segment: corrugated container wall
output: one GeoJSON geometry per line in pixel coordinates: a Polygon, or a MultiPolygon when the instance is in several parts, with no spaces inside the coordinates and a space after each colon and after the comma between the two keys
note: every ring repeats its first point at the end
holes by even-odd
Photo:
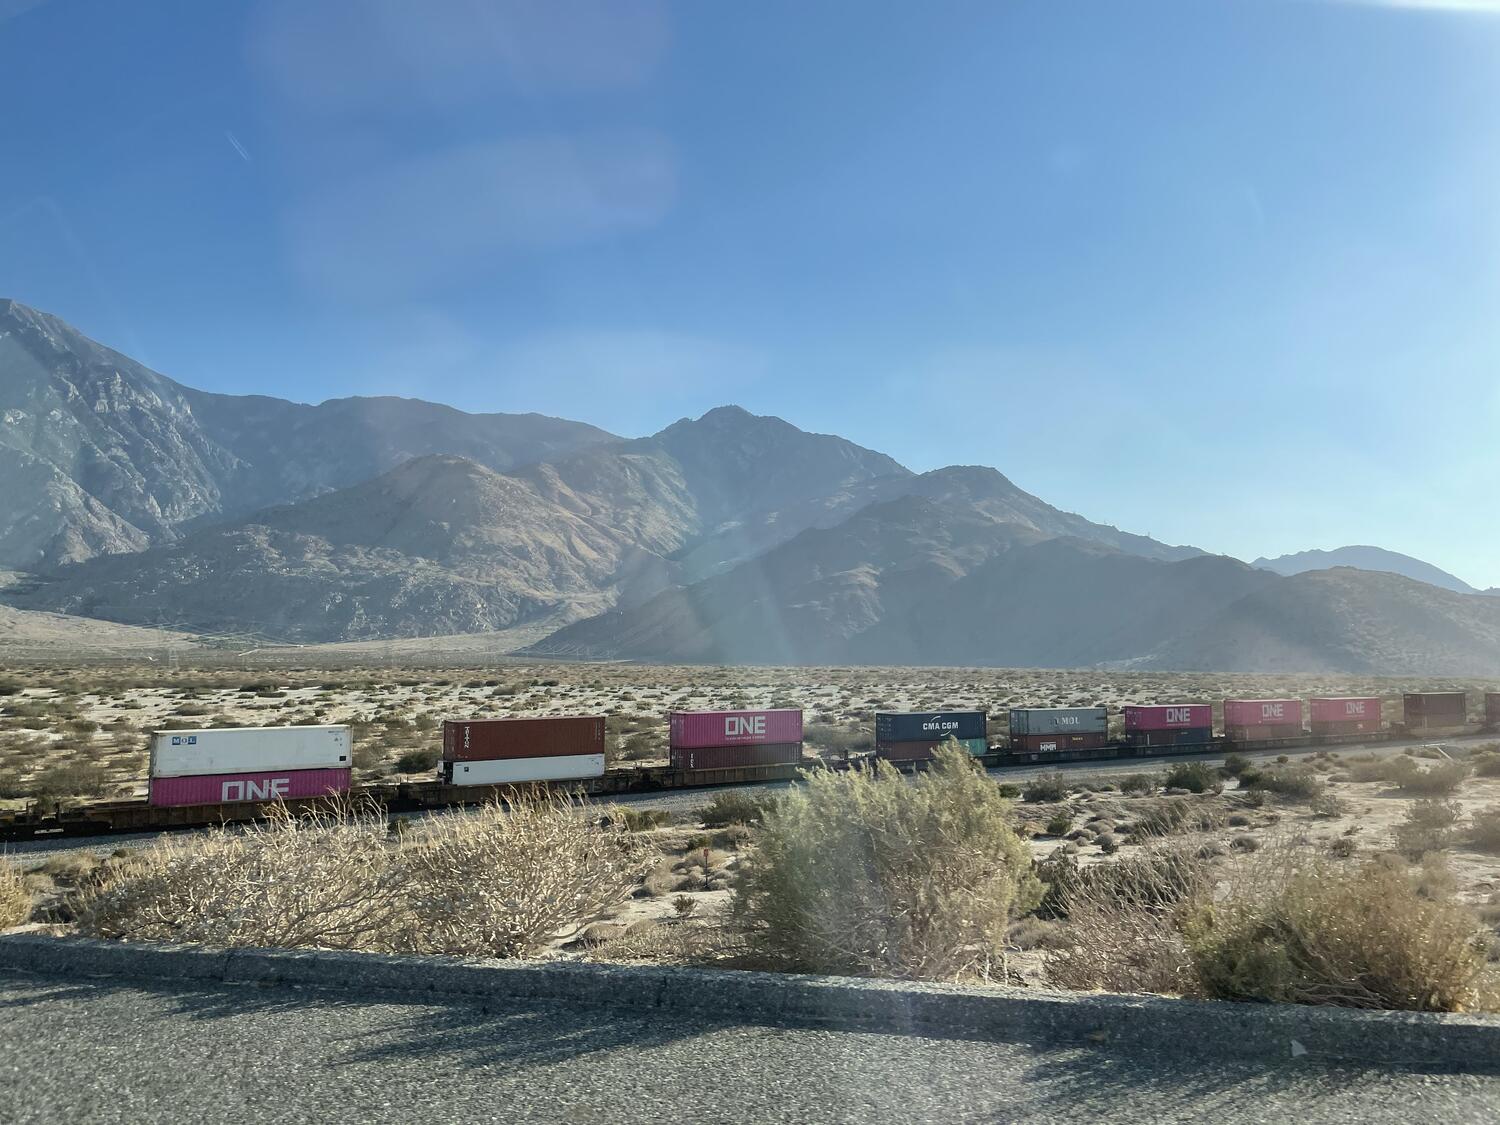
{"type": "Polygon", "coordinates": [[[1493,727],[1500,727],[1500,692],[1485,692],[1485,713],[1486,725],[1493,727]]]}
{"type": "Polygon", "coordinates": [[[789,764],[798,762],[802,756],[803,748],[800,742],[783,744],[763,744],[744,746],[686,748],[673,746],[670,751],[671,768],[683,770],[706,770],[729,769],[752,766],[789,764]]]}
{"type": "Polygon", "coordinates": [[[1225,699],[1224,704],[1224,721],[1226,728],[1232,727],[1281,726],[1295,726],[1300,730],[1302,722],[1302,702],[1295,699],[1267,699],[1263,700],[1225,699]]]}
{"type": "Polygon", "coordinates": [[[477,785],[522,784],[532,782],[578,780],[603,776],[605,769],[605,754],[569,754],[560,756],[518,757],[449,761],[443,767],[445,779],[452,785],[477,785]]]}
{"type": "Polygon", "coordinates": [[[237,773],[212,775],[188,775],[151,778],[149,785],[149,803],[154,806],[211,805],[230,803],[316,798],[349,792],[351,768],[237,773]]]}
{"type": "Polygon", "coordinates": [[[1381,700],[1376,697],[1315,697],[1308,701],[1310,721],[1317,723],[1374,721],[1378,723],[1381,717],[1381,700]]]}
{"type": "Polygon", "coordinates": [[[1125,731],[1169,731],[1183,729],[1212,728],[1212,707],[1208,704],[1172,704],[1168,705],[1132,705],[1123,708],[1124,726],[1125,731]]]}
{"type": "Polygon", "coordinates": [[[984,711],[970,710],[965,711],[889,712],[877,712],[875,718],[876,744],[934,741],[950,736],[960,740],[985,739],[987,715],[984,711]]]}
{"type": "Polygon", "coordinates": [[[1201,745],[1209,743],[1213,740],[1213,728],[1209,726],[1191,728],[1147,729],[1134,729],[1125,731],[1125,740],[1130,746],[1145,747],[1173,746],[1180,745],[1201,745]]]}
{"type": "Polygon", "coordinates": [[[1467,697],[1465,692],[1433,692],[1429,693],[1408,693],[1403,696],[1403,713],[1405,722],[1409,729],[1417,730],[1447,729],[1467,725],[1467,697]]]}
{"type": "Polygon", "coordinates": [[[1027,735],[1082,734],[1103,733],[1107,732],[1107,711],[1104,706],[1072,708],[1037,708],[1011,709],[1009,713],[1009,730],[1012,737],[1027,735]]]}
{"type": "MultiPolygon", "coordinates": [[[[945,740],[928,740],[926,741],[905,741],[876,743],[876,757],[893,761],[918,761],[929,760],[945,740]]],[[[974,757],[981,757],[988,751],[987,738],[956,739],[959,747],[974,757]]]]}
{"type": "Polygon", "coordinates": [[[669,743],[671,748],[682,749],[800,743],[803,739],[803,715],[801,709],[707,712],[672,712],[669,717],[669,743]]]}
{"type": "Polygon", "coordinates": [[[482,760],[602,755],[606,752],[606,722],[603,716],[550,716],[463,720],[448,720],[443,723],[443,760],[448,761],[478,761],[482,760]]]}
{"type": "Polygon", "coordinates": [[[228,728],[153,732],[151,739],[149,775],[153,777],[208,775],[254,772],[349,768],[352,763],[351,737],[347,726],[302,726],[294,727],[228,728]]]}

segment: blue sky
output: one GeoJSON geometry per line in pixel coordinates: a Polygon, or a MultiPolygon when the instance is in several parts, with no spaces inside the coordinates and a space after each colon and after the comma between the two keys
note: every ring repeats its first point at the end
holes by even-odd
{"type": "Polygon", "coordinates": [[[473,410],[547,411],[636,436],[727,401],[879,448],[918,470],[954,463],[991,464],[1046,500],[1125,528],[1244,557],[1364,541],[1419,555],[1481,586],[1500,582],[1500,0],[877,3],[406,0],[234,3],[0,0],[0,292],[60,314],[87,332],[192,386],[311,400],[361,392],[419,395],[473,410]]]}

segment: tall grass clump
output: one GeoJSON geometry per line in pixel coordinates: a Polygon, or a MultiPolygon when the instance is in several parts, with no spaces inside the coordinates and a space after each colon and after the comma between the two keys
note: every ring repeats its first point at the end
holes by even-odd
{"type": "Polygon", "coordinates": [[[1252,864],[1232,882],[1227,896],[1199,909],[1184,929],[1202,992],[1210,998],[1418,1011],[1462,1011],[1472,1008],[1479,998],[1486,954],[1471,915],[1450,896],[1422,897],[1402,870],[1375,860],[1352,870],[1337,867],[1309,853],[1282,852],[1275,862],[1252,864]]]}
{"type": "Polygon", "coordinates": [[[16,866],[0,857],[0,931],[21,925],[29,920],[32,908],[32,896],[23,876],[16,866]]]}
{"type": "Polygon", "coordinates": [[[814,775],[803,789],[790,793],[764,818],[758,854],[738,874],[735,905],[752,947],[771,963],[794,970],[933,979],[985,976],[1002,955],[1008,922],[1040,901],[1041,884],[1032,873],[1028,850],[1012,827],[1010,805],[963,752],[942,747],[935,756],[934,767],[910,783],[882,762],[872,770],[814,775]]]}
{"type": "Polygon", "coordinates": [[[436,818],[408,845],[399,863],[412,916],[418,923],[409,943],[417,952],[520,956],[541,946],[554,932],[585,921],[624,899],[654,864],[654,850],[618,816],[593,820],[571,798],[556,796],[514,802],[507,806],[488,804],[472,815],[436,818]]]}
{"type": "Polygon", "coordinates": [[[585,815],[569,798],[517,795],[506,806],[490,805],[472,814],[447,816],[392,834],[382,809],[366,804],[326,806],[294,814],[278,808],[266,822],[165,841],[124,858],[78,892],[71,905],[81,933],[107,938],[193,942],[218,947],[258,946],[515,956],[531,951],[561,929],[582,924],[605,907],[626,897],[649,865],[650,846],[620,819],[585,815]]]}

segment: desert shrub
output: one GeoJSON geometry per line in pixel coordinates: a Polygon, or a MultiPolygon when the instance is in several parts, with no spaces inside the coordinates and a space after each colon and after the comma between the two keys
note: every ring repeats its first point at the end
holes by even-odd
{"type": "Polygon", "coordinates": [[[0,697],[18,696],[24,689],[22,684],[12,679],[5,678],[0,680],[0,697]]]}
{"type": "Polygon", "coordinates": [[[1455,802],[1445,802],[1431,799],[1414,801],[1395,830],[1396,848],[1409,858],[1416,859],[1428,851],[1441,851],[1452,843],[1463,814],[1462,806],[1455,802]]]}
{"type": "Polygon", "coordinates": [[[396,771],[407,773],[417,773],[431,771],[436,767],[441,755],[439,751],[434,749],[418,749],[405,752],[396,759],[396,771]]]}
{"type": "Polygon", "coordinates": [[[1009,804],[961,751],[939,749],[933,768],[909,783],[882,762],[873,771],[815,775],[765,816],[756,860],[739,870],[734,907],[754,947],[771,962],[795,969],[919,978],[949,978],[985,974],[1001,954],[1012,915],[1032,908],[1041,896],[1041,885],[1033,874],[1026,846],[1012,828],[1009,804]]]}
{"type": "Polygon", "coordinates": [[[1218,792],[1222,790],[1222,782],[1217,769],[1201,762],[1179,762],[1172,765],[1167,771],[1163,780],[1164,787],[1182,789],[1193,793],[1218,792]]]}
{"type": "Polygon", "coordinates": [[[1371,861],[1351,871],[1303,854],[1291,863],[1283,856],[1242,873],[1222,900],[1200,907],[1189,919],[1184,931],[1203,994],[1217,999],[1326,1004],[1375,1009],[1461,1011],[1473,1006],[1484,967],[1484,948],[1478,943],[1472,918],[1451,898],[1436,900],[1420,897],[1409,879],[1388,865],[1371,861]]]}
{"type": "Polygon", "coordinates": [[[1252,767],[1251,760],[1241,754],[1235,753],[1229,753],[1220,769],[1224,776],[1237,778],[1244,772],[1252,767]]]}
{"type": "Polygon", "coordinates": [[[1059,911],[1068,924],[1044,970],[1048,983],[1067,989],[1196,994],[1197,984],[1189,949],[1180,931],[1184,917],[1211,889],[1208,866],[1186,849],[1171,846],[1156,848],[1126,860],[1077,868],[1060,880],[1059,911]]]}
{"type": "Polygon", "coordinates": [[[1472,814],[1470,840],[1474,846],[1488,851],[1500,851],[1500,805],[1478,810],[1472,814]]]}
{"type": "Polygon", "coordinates": [[[1500,777],[1500,753],[1487,752],[1480,754],[1476,754],[1472,760],[1473,768],[1476,776],[1489,778],[1500,777]]]}
{"type": "Polygon", "coordinates": [[[80,763],[59,763],[47,767],[38,772],[27,787],[30,796],[45,797],[100,797],[112,792],[110,771],[103,767],[80,763]]]}
{"type": "Polygon", "coordinates": [[[1062,774],[1054,772],[1042,775],[1027,782],[1022,790],[1022,799],[1028,803],[1055,802],[1065,800],[1070,792],[1070,787],[1062,774]]]}
{"type": "Polygon", "coordinates": [[[1342,836],[1333,840],[1329,846],[1330,854],[1339,859],[1346,859],[1352,857],[1358,849],[1358,844],[1352,837],[1342,836]]]}
{"type": "Polygon", "coordinates": [[[1011,783],[1001,783],[998,787],[999,794],[1002,798],[1011,799],[1015,799],[1020,797],[1022,792],[1021,787],[1011,783]]]}
{"type": "Polygon", "coordinates": [[[30,919],[32,906],[32,895],[23,875],[14,865],[0,857],[0,930],[22,925],[30,919]]]}
{"type": "Polygon", "coordinates": [[[1134,773],[1126,776],[1120,780],[1119,787],[1122,794],[1129,795],[1142,795],[1152,793],[1157,789],[1157,780],[1152,775],[1144,773],[1134,773]]]}
{"type": "Polygon", "coordinates": [[[1335,818],[1346,812],[1344,804],[1338,797],[1331,793],[1323,792],[1312,798],[1309,802],[1310,811],[1317,816],[1325,818],[1335,818]]]}
{"type": "Polygon", "coordinates": [[[337,811],[291,815],[282,810],[268,820],[233,831],[219,829],[191,838],[167,838],[115,865],[97,885],[85,888],[73,901],[72,911],[82,933],[96,937],[195,942],[218,947],[249,946],[317,947],[338,949],[387,948],[409,927],[407,907],[400,893],[402,880],[389,861],[385,818],[367,807],[346,819],[337,811]]]}
{"type": "MultiPolygon", "coordinates": [[[[1352,781],[1366,783],[1387,781],[1388,763],[1380,760],[1361,760],[1353,762],[1349,768],[1349,774],[1352,781]]],[[[1393,759],[1397,761],[1406,761],[1406,759],[1393,759]]]]}
{"type": "Polygon", "coordinates": [[[1053,836],[1062,836],[1069,832],[1073,824],[1073,819],[1071,815],[1065,812],[1059,812],[1048,821],[1045,827],[1046,834],[1053,836]]]}
{"type": "Polygon", "coordinates": [[[727,791],[717,794],[710,804],[699,809],[697,816],[706,828],[721,828],[733,824],[752,825],[760,823],[767,811],[775,806],[778,800],[775,795],[754,793],[745,791],[727,791]]]}
{"type": "Polygon", "coordinates": [[[645,832],[672,822],[672,813],[667,810],[649,809],[641,810],[625,808],[618,810],[617,816],[629,832],[645,832]]]}
{"type": "Polygon", "coordinates": [[[1248,785],[1249,789],[1271,793],[1286,800],[1306,802],[1312,802],[1323,796],[1327,785],[1318,775],[1309,769],[1292,768],[1279,770],[1267,770],[1259,773],[1248,785]]]}
{"type": "Polygon", "coordinates": [[[1131,809],[1135,816],[1131,834],[1136,840],[1141,840],[1215,829],[1223,823],[1223,812],[1200,800],[1188,797],[1167,797],[1144,803],[1131,809]]]}
{"type": "Polygon", "coordinates": [[[1440,762],[1421,770],[1412,766],[1408,758],[1393,759],[1404,763],[1410,768],[1391,775],[1389,779],[1405,793],[1425,797],[1447,796],[1455,793],[1469,776],[1470,768],[1466,762],[1450,761],[1440,762]]]}
{"type": "Polygon", "coordinates": [[[436,818],[400,834],[388,833],[385,813],[373,805],[331,806],[294,815],[280,808],[264,823],[164,841],[105,868],[100,878],[73,896],[69,904],[82,932],[97,937],[188,941],[221,947],[253,945],[512,956],[529,951],[562,928],[587,921],[597,911],[625,897],[654,860],[650,849],[619,826],[606,827],[566,799],[516,797],[504,808],[492,804],[469,815],[436,818]]]}

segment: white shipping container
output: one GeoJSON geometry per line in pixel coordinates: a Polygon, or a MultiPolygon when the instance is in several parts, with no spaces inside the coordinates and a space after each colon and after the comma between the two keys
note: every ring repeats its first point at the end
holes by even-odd
{"type": "Polygon", "coordinates": [[[304,726],[294,727],[237,728],[159,731],[152,734],[149,772],[152,778],[269,771],[331,769],[349,768],[352,763],[351,735],[348,726],[304,726]]]}
{"type": "Polygon", "coordinates": [[[573,780],[603,776],[605,769],[605,754],[520,758],[451,762],[451,783],[455,785],[480,785],[513,784],[550,780],[573,780]]]}

